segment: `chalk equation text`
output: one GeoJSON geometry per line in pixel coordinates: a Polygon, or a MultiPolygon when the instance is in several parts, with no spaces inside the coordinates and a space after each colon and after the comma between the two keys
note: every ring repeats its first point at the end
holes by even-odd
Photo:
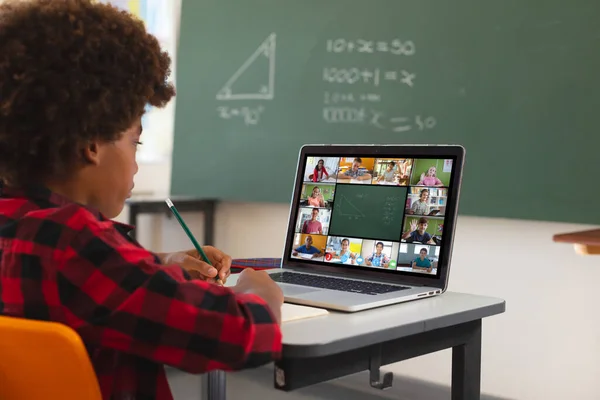
{"type": "Polygon", "coordinates": [[[392,114],[363,107],[341,106],[327,106],[323,108],[323,119],[326,123],[339,124],[365,124],[398,133],[414,130],[423,131],[433,129],[437,124],[435,117],[422,115],[410,116],[399,114],[392,114]]]}
{"type": "Polygon", "coordinates": [[[264,106],[250,107],[245,106],[239,107],[231,107],[221,106],[216,108],[220,118],[228,120],[230,119],[239,118],[243,120],[245,125],[249,126],[252,125],[257,125],[260,120],[260,116],[264,111],[264,106]]]}
{"type": "Polygon", "coordinates": [[[345,93],[333,92],[326,91],[324,94],[324,104],[328,105],[331,104],[349,103],[362,102],[371,102],[375,103],[381,101],[381,95],[377,93],[363,93],[357,94],[350,92],[345,93]]]}
{"type": "Polygon", "coordinates": [[[410,56],[414,55],[416,51],[416,47],[414,42],[410,40],[402,40],[397,38],[389,41],[378,41],[370,39],[363,39],[349,40],[341,38],[327,40],[325,46],[328,53],[362,53],[366,54],[383,53],[388,53],[393,55],[406,56],[410,56]]]}
{"type": "Polygon", "coordinates": [[[351,85],[359,83],[368,84],[375,86],[379,86],[382,82],[387,81],[394,82],[411,87],[415,86],[416,73],[405,70],[382,70],[378,68],[362,68],[352,67],[348,68],[328,67],[323,67],[323,81],[330,83],[347,84],[351,85]]]}

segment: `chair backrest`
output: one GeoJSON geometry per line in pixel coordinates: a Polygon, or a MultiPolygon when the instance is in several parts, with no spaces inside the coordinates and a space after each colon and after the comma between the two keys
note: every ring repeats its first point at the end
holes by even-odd
{"type": "Polygon", "coordinates": [[[0,316],[0,399],[5,400],[39,399],[50,400],[56,399],[67,400],[101,400],[101,395],[97,379],[85,347],[78,334],[67,326],[59,323],[30,320],[19,318],[0,316]]]}

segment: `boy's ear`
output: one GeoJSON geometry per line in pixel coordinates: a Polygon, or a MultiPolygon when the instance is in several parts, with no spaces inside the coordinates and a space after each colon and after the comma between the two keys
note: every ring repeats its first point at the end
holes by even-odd
{"type": "Polygon", "coordinates": [[[98,165],[100,161],[100,146],[98,142],[92,141],[84,145],[82,152],[82,157],[84,162],[90,164],[94,165],[98,165]]]}

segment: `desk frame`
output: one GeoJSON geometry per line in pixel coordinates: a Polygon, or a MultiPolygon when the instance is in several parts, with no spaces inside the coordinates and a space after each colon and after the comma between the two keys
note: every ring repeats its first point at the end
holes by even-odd
{"type": "MultiPolygon", "coordinates": [[[[335,354],[319,357],[285,357],[275,363],[274,380],[274,388],[289,391],[364,371],[370,370],[370,382],[372,386],[381,385],[382,380],[391,383],[391,373],[382,379],[380,375],[380,366],[394,363],[446,349],[452,348],[452,400],[480,400],[481,372],[482,319],[421,333],[335,354]]],[[[224,400],[225,396],[212,399],[224,400]]]]}
{"type": "MultiPolygon", "coordinates": [[[[283,349],[283,358],[275,363],[274,374],[274,387],[279,390],[290,391],[368,370],[370,371],[370,385],[384,389],[386,384],[392,384],[392,375],[389,371],[381,378],[379,367],[446,349],[452,348],[452,373],[451,400],[479,400],[481,396],[481,366],[482,320],[478,319],[469,322],[425,332],[339,353],[318,357],[287,357],[283,349]]],[[[203,375],[202,400],[226,400],[226,377],[224,372],[218,371],[203,375]]]]}
{"type": "MultiPolygon", "coordinates": [[[[204,199],[184,198],[180,199],[176,197],[171,198],[171,199],[180,213],[187,212],[198,212],[204,214],[204,238],[203,243],[207,245],[214,245],[215,215],[218,201],[214,199],[204,199]]],[[[135,228],[130,234],[131,237],[137,240],[136,228],[139,214],[163,214],[172,219],[172,214],[165,203],[164,199],[139,199],[131,198],[127,203],[129,210],[129,216],[128,223],[135,228]]]]}

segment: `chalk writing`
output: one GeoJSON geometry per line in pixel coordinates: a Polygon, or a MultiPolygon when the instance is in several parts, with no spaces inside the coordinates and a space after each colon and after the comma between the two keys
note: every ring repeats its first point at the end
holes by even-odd
{"type": "Polygon", "coordinates": [[[275,91],[275,67],[276,45],[276,34],[272,32],[259,46],[244,62],[229,79],[219,91],[216,96],[216,100],[273,100],[275,91]],[[238,91],[237,85],[238,81],[243,80],[247,71],[252,68],[260,70],[265,70],[267,78],[264,82],[261,82],[257,85],[255,90],[249,92],[245,90],[238,91]]]}
{"type": "Polygon", "coordinates": [[[344,103],[367,102],[381,102],[381,95],[375,93],[371,93],[355,94],[351,92],[347,93],[331,92],[326,91],[324,94],[324,104],[335,104],[344,103]]]}
{"type": "Polygon", "coordinates": [[[417,116],[415,120],[415,122],[418,126],[419,130],[430,129],[434,128],[437,122],[435,118],[431,116],[425,117],[417,116]]]}
{"type": "Polygon", "coordinates": [[[339,201],[339,205],[336,205],[336,211],[338,211],[340,216],[346,217],[350,220],[357,220],[360,218],[364,218],[365,214],[344,195],[342,193],[339,201]]]}
{"type": "Polygon", "coordinates": [[[362,70],[358,68],[345,68],[325,67],[323,70],[323,80],[327,82],[334,83],[340,83],[353,84],[358,82],[364,79],[362,70]]]}
{"type": "Polygon", "coordinates": [[[378,52],[382,52],[384,53],[390,51],[390,47],[388,43],[384,41],[378,41],[376,44],[376,49],[378,52]]]}
{"type": "Polygon", "coordinates": [[[389,129],[397,133],[412,131],[410,130],[417,129],[420,131],[432,129],[436,126],[437,122],[433,116],[424,116],[418,115],[414,117],[400,116],[397,115],[388,117],[382,112],[374,110],[370,110],[370,124],[381,129],[389,129]]]}
{"type": "Polygon", "coordinates": [[[403,199],[403,198],[396,196],[388,196],[383,206],[382,222],[386,225],[389,225],[393,223],[397,214],[397,208],[400,203],[403,199]]]}
{"type": "Polygon", "coordinates": [[[384,130],[388,130],[399,133],[415,130],[421,131],[433,129],[437,123],[436,119],[432,116],[426,116],[418,115],[414,116],[400,115],[390,115],[382,111],[374,110],[368,110],[364,107],[338,106],[327,106],[323,108],[323,118],[325,122],[330,123],[361,124],[368,124],[384,130]]]}
{"type": "Polygon", "coordinates": [[[367,114],[365,108],[347,107],[325,107],[323,110],[323,117],[326,122],[331,123],[361,123],[365,122],[367,114]]]}
{"type": "Polygon", "coordinates": [[[411,73],[405,70],[399,71],[384,71],[384,80],[389,81],[398,81],[408,86],[413,87],[416,77],[416,73],[411,73]]]}
{"type": "Polygon", "coordinates": [[[395,126],[391,129],[395,132],[404,132],[408,131],[412,129],[411,125],[407,123],[410,119],[406,117],[393,117],[389,119],[390,123],[394,125],[395,126]]]}
{"type": "Polygon", "coordinates": [[[366,101],[373,102],[377,102],[381,101],[381,95],[374,93],[369,93],[365,94],[362,94],[360,97],[361,100],[366,101]]]}
{"type": "Polygon", "coordinates": [[[216,107],[220,118],[228,120],[235,118],[242,118],[246,126],[259,124],[260,116],[264,111],[264,106],[252,107],[239,107],[239,108],[220,106],[222,107],[216,107]]]}
{"type": "Polygon", "coordinates": [[[326,51],[330,53],[360,53],[364,54],[385,53],[404,56],[413,56],[416,52],[416,47],[414,41],[408,40],[394,39],[390,41],[377,41],[370,39],[361,38],[354,40],[349,40],[341,38],[336,39],[331,39],[326,41],[326,51]]]}
{"type": "Polygon", "coordinates": [[[384,114],[383,112],[379,112],[374,110],[371,110],[371,114],[372,114],[370,122],[373,125],[381,129],[386,129],[386,127],[381,124],[380,120],[381,118],[384,114]]]}
{"type": "MultiPolygon", "coordinates": [[[[322,72],[322,80],[334,87],[333,91],[325,91],[323,100],[324,106],[322,110],[323,119],[326,123],[341,124],[351,124],[369,126],[389,132],[400,133],[415,131],[424,131],[433,129],[437,123],[435,117],[428,115],[416,115],[390,112],[390,108],[375,103],[386,103],[376,88],[394,86],[414,90],[417,82],[417,72],[408,70],[404,65],[397,68],[386,68],[382,66],[359,66],[351,65],[332,66],[324,65],[322,72]],[[382,110],[370,109],[374,106],[382,110]]],[[[359,37],[354,39],[338,38],[331,38],[325,42],[325,51],[332,54],[353,53],[366,56],[379,54],[376,59],[381,59],[381,54],[386,53],[399,56],[414,56],[416,52],[416,45],[412,40],[397,38],[389,40],[378,40],[367,37],[359,37]]]]}
{"type": "Polygon", "coordinates": [[[324,103],[326,104],[330,104],[345,103],[349,102],[351,103],[356,101],[355,99],[355,95],[352,93],[346,93],[328,92],[324,92],[324,103]]]}
{"type": "Polygon", "coordinates": [[[351,67],[349,68],[323,67],[323,80],[329,83],[348,84],[352,85],[358,83],[371,84],[375,86],[379,86],[382,79],[386,81],[396,81],[412,88],[415,84],[416,74],[405,70],[398,70],[382,71],[378,68],[371,69],[367,68],[361,68],[351,67]]]}

